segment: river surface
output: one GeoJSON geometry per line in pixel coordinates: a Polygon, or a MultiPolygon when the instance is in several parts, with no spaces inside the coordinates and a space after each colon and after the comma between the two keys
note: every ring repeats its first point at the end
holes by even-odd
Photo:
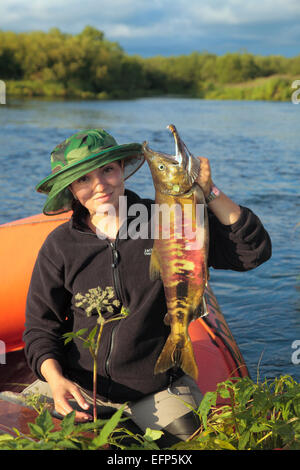
{"type": "MultiPolygon", "coordinates": [[[[255,270],[243,273],[211,269],[211,284],[222,311],[243,354],[253,379],[260,379],[289,374],[300,382],[300,227],[296,227],[300,220],[300,106],[289,103],[220,101],[172,98],[150,98],[130,101],[74,101],[16,100],[0,106],[0,224],[42,212],[45,197],[34,192],[34,186],[50,172],[50,152],[57,144],[76,131],[83,128],[103,127],[114,135],[119,143],[148,140],[152,148],[174,154],[174,142],[166,128],[169,123],[174,123],[192,153],[208,157],[211,163],[214,180],[219,187],[235,201],[252,209],[260,218],[271,236],[273,247],[272,259],[255,270]]],[[[154,197],[154,190],[149,169],[146,164],[128,181],[127,187],[146,197],[154,197]]]]}

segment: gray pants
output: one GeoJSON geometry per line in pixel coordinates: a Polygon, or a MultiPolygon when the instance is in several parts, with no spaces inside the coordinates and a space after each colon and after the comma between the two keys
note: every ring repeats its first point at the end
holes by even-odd
{"type": "MultiPolygon", "coordinates": [[[[189,404],[195,409],[197,409],[203,397],[196,383],[191,377],[185,375],[172,383],[171,388],[166,389],[133,402],[128,402],[124,410],[124,415],[128,417],[143,431],[148,427],[155,430],[162,430],[175,438],[174,442],[181,440],[186,440],[199,426],[199,422],[196,415],[185,403],[189,404]]],[[[22,391],[22,394],[37,393],[52,398],[50,387],[47,383],[40,380],[38,380],[22,391]]],[[[123,404],[106,401],[105,402],[98,398],[97,403],[99,415],[103,417],[121,407],[123,404]]],[[[91,393],[79,386],[82,394],[88,403],[92,404],[92,398],[91,393]]],[[[70,400],[70,405],[77,409],[81,409],[75,405],[74,400],[70,400]]]]}

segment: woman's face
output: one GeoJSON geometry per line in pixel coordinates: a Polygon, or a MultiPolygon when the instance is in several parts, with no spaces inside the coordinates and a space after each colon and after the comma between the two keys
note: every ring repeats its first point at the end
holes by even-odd
{"type": "Polygon", "coordinates": [[[119,205],[119,196],[124,195],[124,186],[123,167],[120,162],[113,162],[100,168],[94,170],[79,178],[70,185],[70,188],[73,194],[79,201],[82,205],[88,209],[91,216],[104,209],[108,211],[111,204],[117,213],[119,205]]]}

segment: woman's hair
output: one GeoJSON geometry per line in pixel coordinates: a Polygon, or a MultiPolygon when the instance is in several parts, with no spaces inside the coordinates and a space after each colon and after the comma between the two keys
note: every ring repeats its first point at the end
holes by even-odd
{"type": "Polygon", "coordinates": [[[89,211],[77,200],[73,197],[71,209],[73,211],[74,217],[78,220],[84,221],[89,214],[89,211]]]}

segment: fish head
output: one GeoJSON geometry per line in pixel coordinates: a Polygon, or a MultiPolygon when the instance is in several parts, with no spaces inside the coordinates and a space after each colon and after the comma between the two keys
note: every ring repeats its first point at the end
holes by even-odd
{"type": "Polygon", "coordinates": [[[167,126],[171,131],[174,137],[175,143],[175,155],[171,155],[164,153],[155,151],[149,148],[148,143],[144,141],[143,148],[144,156],[148,163],[152,176],[155,190],[165,194],[172,195],[174,196],[183,194],[189,191],[199,175],[200,163],[189,151],[179,135],[174,125],[167,126]]]}

